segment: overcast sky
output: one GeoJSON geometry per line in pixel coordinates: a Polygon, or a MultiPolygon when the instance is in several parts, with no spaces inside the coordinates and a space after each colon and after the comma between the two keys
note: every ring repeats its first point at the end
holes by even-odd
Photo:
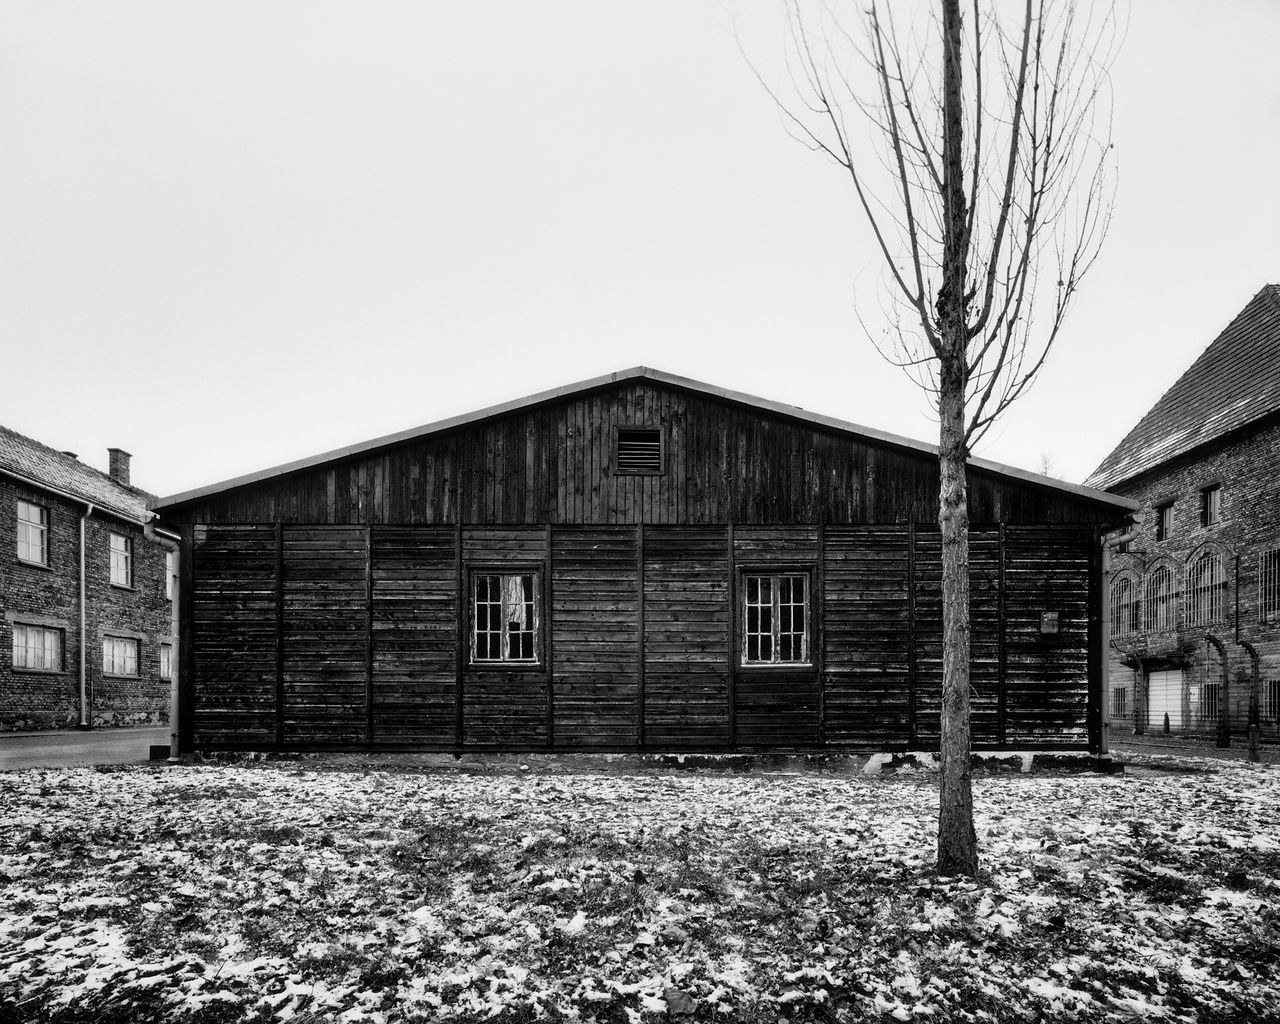
{"type": "MultiPolygon", "coordinates": [[[[640,363],[927,441],[937,434],[925,396],[868,345],[853,303],[876,287],[881,266],[840,171],[792,140],[739,52],[734,30],[764,69],[783,52],[770,4],[703,0],[446,3],[203,2],[0,2],[0,422],[105,469],[108,445],[132,451],[134,483],[164,495],[640,363]]],[[[1113,232],[1039,383],[977,454],[1035,470],[1046,456],[1062,478],[1081,481],[1262,285],[1280,279],[1280,4],[1272,0],[1132,0],[1127,37],[1113,70],[1119,187],[1113,232]]]]}

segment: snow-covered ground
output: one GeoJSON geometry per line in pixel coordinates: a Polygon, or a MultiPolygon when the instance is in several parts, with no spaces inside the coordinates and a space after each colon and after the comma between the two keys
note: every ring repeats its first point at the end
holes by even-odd
{"type": "Polygon", "coordinates": [[[113,770],[34,770],[0,774],[0,1021],[327,1021],[724,1020],[1116,1020],[1255,1021],[1280,1017],[1280,768],[1139,756],[1138,769],[1121,776],[992,775],[974,781],[984,874],[979,884],[937,877],[931,869],[936,790],[929,774],[732,773],[704,771],[407,771],[310,761],[113,770]]]}

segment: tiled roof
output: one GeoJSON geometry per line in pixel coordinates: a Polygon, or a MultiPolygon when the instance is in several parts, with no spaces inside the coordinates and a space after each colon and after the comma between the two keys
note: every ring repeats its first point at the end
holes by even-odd
{"type": "Polygon", "coordinates": [[[1087,479],[1085,485],[1105,490],[1280,409],[1280,285],[1266,285],[1160,399],[1087,479]]]}
{"type": "Polygon", "coordinates": [[[151,517],[146,505],[155,496],[138,488],[120,484],[104,473],[74,458],[0,425],[0,473],[6,472],[20,476],[54,491],[70,495],[130,521],[141,523],[151,517]]]}

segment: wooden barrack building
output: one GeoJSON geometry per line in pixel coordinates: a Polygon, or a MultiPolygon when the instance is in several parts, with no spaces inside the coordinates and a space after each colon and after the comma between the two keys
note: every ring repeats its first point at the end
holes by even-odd
{"type": "MultiPolygon", "coordinates": [[[[162,524],[181,531],[180,735],[183,749],[645,750],[890,749],[937,747],[941,683],[941,614],[937,452],[932,446],[645,368],[635,368],[158,501],[162,524]]],[[[1100,533],[1124,521],[1134,504],[1113,495],[975,459],[970,462],[973,730],[976,747],[1098,747],[1101,729],[1100,533]]]]}

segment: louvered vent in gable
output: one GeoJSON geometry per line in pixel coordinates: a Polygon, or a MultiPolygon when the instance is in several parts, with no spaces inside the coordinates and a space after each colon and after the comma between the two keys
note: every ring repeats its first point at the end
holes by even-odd
{"type": "Polygon", "coordinates": [[[621,473],[644,474],[658,474],[662,472],[662,438],[660,429],[640,428],[619,428],[617,435],[617,471],[621,473]]]}

